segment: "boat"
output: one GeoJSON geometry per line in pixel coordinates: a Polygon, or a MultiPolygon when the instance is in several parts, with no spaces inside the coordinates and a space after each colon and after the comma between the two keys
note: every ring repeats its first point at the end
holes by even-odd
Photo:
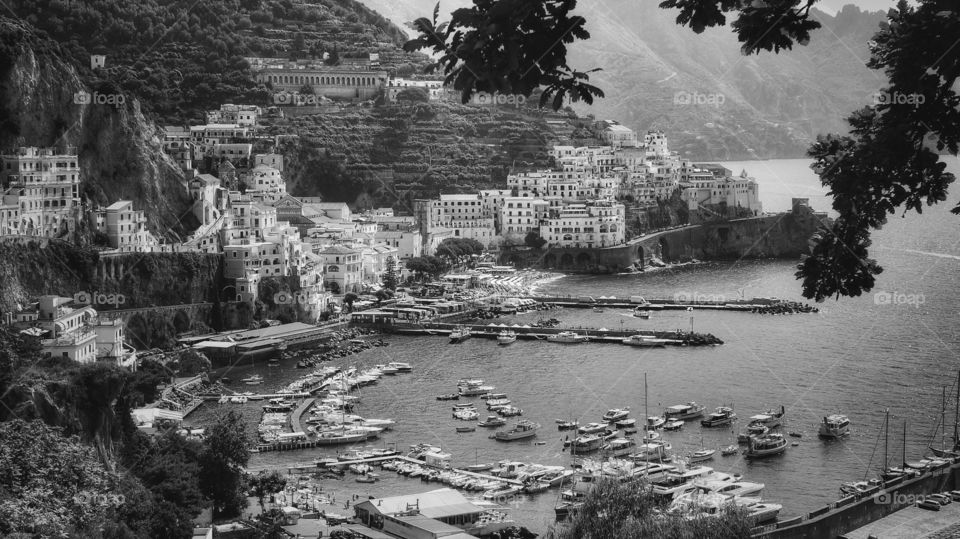
{"type": "Polygon", "coordinates": [[[449,336],[449,343],[459,343],[463,342],[471,337],[472,333],[469,327],[465,326],[458,326],[452,330],[449,336]]]}
{"type": "Polygon", "coordinates": [[[503,398],[501,399],[487,399],[486,404],[488,409],[492,409],[500,407],[504,407],[510,405],[511,403],[510,399],[503,398]]]}
{"type": "Polygon", "coordinates": [[[716,449],[702,449],[696,451],[692,453],[687,456],[687,461],[690,463],[696,463],[711,460],[717,451],[716,449]]]}
{"type": "Polygon", "coordinates": [[[507,398],[507,395],[504,393],[492,393],[488,392],[479,396],[480,400],[499,399],[507,398]]]}
{"type": "Polygon", "coordinates": [[[501,441],[511,441],[529,438],[535,436],[537,431],[540,427],[540,425],[526,420],[520,420],[512,429],[505,431],[497,431],[491,438],[501,441]]]}
{"type": "Polygon", "coordinates": [[[386,366],[391,369],[396,369],[398,373],[405,373],[412,372],[412,367],[409,363],[401,362],[391,362],[386,366]]]}
{"type": "MultiPolygon", "coordinates": [[[[941,411],[941,418],[937,430],[942,430],[941,444],[941,448],[936,448],[931,445],[927,446],[936,457],[945,458],[955,458],[960,457],[960,385],[958,385],[956,394],[955,415],[953,429],[953,442],[952,447],[948,449],[944,439],[947,433],[946,414],[946,387],[943,388],[941,411]]],[[[957,383],[960,384],[960,371],[958,371],[957,383]]],[[[936,437],[937,432],[935,431],[933,437],[936,437]]]]}
{"type": "Polygon", "coordinates": [[[615,422],[624,419],[628,417],[630,412],[629,408],[625,408],[623,409],[611,409],[604,413],[602,417],[603,420],[609,422],[615,422]]]}
{"type": "Polygon", "coordinates": [[[497,337],[497,341],[499,345],[507,345],[511,344],[517,340],[517,336],[515,332],[510,330],[504,330],[499,333],[497,337]]]}
{"type": "Polygon", "coordinates": [[[769,430],[780,426],[786,409],[782,406],[779,412],[768,411],[766,414],[759,414],[750,417],[746,428],[749,433],[759,433],[764,427],[769,430]]]}
{"type": "Polygon", "coordinates": [[[263,381],[263,375],[255,374],[242,379],[241,378],[241,382],[247,385],[260,385],[263,381]]]}
{"type": "Polygon", "coordinates": [[[487,428],[496,427],[502,426],[506,424],[506,420],[496,415],[489,415],[484,421],[478,422],[478,426],[487,428]]]}
{"type": "Polygon", "coordinates": [[[335,431],[327,431],[318,433],[314,441],[318,445],[332,445],[354,443],[364,441],[368,438],[368,432],[361,430],[337,430],[335,431]]]}
{"type": "Polygon", "coordinates": [[[701,421],[701,426],[710,428],[730,425],[737,417],[732,407],[720,406],[715,411],[701,421]]]}
{"type": "Polygon", "coordinates": [[[557,426],[559,431],[577,429],[580,423],[576,420],[566,420],[556,419],[557,426]]]}
{"type": "Polygon", "coordinates": [[[606,431],[607,425],[602,423],[590,423],[584,426],[580,426],[577,430],[579,434],[593,434],[606,431]]]}
{"type": "Polygon", "coordinates": [[[458,383],[458,393],[462,396],[478,396],[486,394],[495,389],[495,386],[484,385],[484,381],[480,379],[461,379],[458,383]]]}
{"type": "Polygon", "coordinates": [[[735,455],[739,453],[739,447],[736,445],[731,445],[721,448],[721,456],[728,456],[735,455]]]}
{"type": "Polygon", "coordinates": [[[515,485],[511,485],[496,489],[490,490],[483,493],[482,497],[486,500],[508,500],[516,494],[520,493],[523,489],[523,487],[515,485]]]}
{"type": "Polygon", "coordinates": [[[616,438],[601,447],[602,454],[606,457],[618,457],[630,454],[634,452],[637,446],[636,442],[629,438],[616,438]]]}
{"type": "Polygon", "coordinates": [[[269,400],[268,404],[264,405],[262,408],[265,413],[283,413],[292,411],[296,407],[296,403],[284,400],[283,398],[273,398],[269,400]]]}
{"type": "Polygon", "coordinates": [[[671,444],[662,442],[645,442],[637,446],[638,451],[629,457],[636,462],[669,462],[673,459],[668,453],[672,448],[671,444]]]}
{"type": "Polygon", "coordinates": [[[374,367],[385,375],[396,375],[399,371],[397,368],[386,365],[378,364],[374,367]]]}
{"type": "Polygon", "coordinates": [[[768,434],[762,437],[751,437],[748,443],[748,448],[744,451],[744,456],[749,459],[763,458],[781,454],[785,452],[789,444],[782,434],[768,434]]]}
{"type": "Polygon", "coordinates": [[[824,417],[822,422],[819,426],[818,435],[823,438],[839,438],[849,433],[849,420],[846,415],[834,414],[829,416],[824,417]]]}
{"type": "Polygon", "coordinates": [[[462,433],[475,432],[476,428],[477,427],[471,426],[463,426],[461,427],[456,427],[456,432],[458,433],[462,433]]]}
{"type": "Polygon", "coordinates": [[[548,483],[537,481],[532,481],[523,485],[523,492],[530,494],[539,493],[544,492],[550,488],[550,484],[548,483]]]}
{"type": "Polygon", "coordinates": [[[592,309],[594,313],[603,313],[604,311],[604,309],[602,307],[596,306],[592,309]]]}
{"type": "Polygon", "coordinates": [[[603,438],[597,434],[587,434],[585,435],[581,435],[575,438],[571,443],[571,450],[577,453],[591,452],[600,449],[603,444],[603,438]]]}
{"type": "Polygon", "coordinates": [[[841,496],[847,496],[854,495],[859,496],[872,494],[882,488],[882,480],[878,479],[872,479],[868,481],[847,482],[841,484],[840,489],[841,496]]]}
{"type": "Polygon", "coordinates": [[[503,417],[513,417],[522,415],[522,409],[508,405],[503,406],[497,406],[490,409],[503,417]]]}
{"type": "Polygon", "coordinates": [[[459,409],[453,412],[453,416],[454,418],[466,421],[473,421],[479,419],[479,414],[476,410],[468,408],[462,408],[464,409],[459,409]]]}
{"type": "Polygon", "coordinates": [[[680,430],[684,426],[685,422],[680,420],[670,420],[663,425],[663,429],[667,431],[675,431],[680,430]]]}
{"type": "Polygon", "coordinates": [[[576,332],[564,331],[557,334],[548,336],[546,341],[560,343],[582,343],[588,341],[589,337],[577,334],[576,332]]]}
{"type": "Polygon", "coordinates": [[[627,419],[623,419],[615,421],[615,426],[619,429],[626,429],[635,428],[636,423],[636,419],[629,418],[627,419]]]}
{"type": "Polygon", "coordinates": [[[713,472],[712,468],[701,466],[694,466],[682,471],[668,472],[666,476],[652,482],[652,487],[651,491],[654,496],[671,499],[690,490],[695,480],[713,472]]]}
{"type": "Polygon", "coordinates": [[[635,308],[633,312],[633,316],[636,317],[647,320],[651,318],[652,314],[650,310],[649,310],[644,306],[640,306],[635,308]]]}
{"type": "Polygon", "coordinates": [[[728,478],[719,480],[711,480],[709,475],[702,480],[694,480],[695,489],[707,494],[718,494],[729,497],[734,497],[755,495],[759,495],[765,487],[765,483],[757,483],[739,480],[739,476],[729,476],[728,478]]]}
{"type": "Polygon", "coordinates": [[[674,420],[685,421],[702,417],[705,411],[705,407],[692,401],[685,404],[672,406],[665,409],[664,414],[665,419],[670,420],[674,420]]]}
{"type": "Polygon", "coordinates": [[[460,394],[458,393],[452,393],[450,394],[446,394],[437,396],[436,399],[440,401],[457,400],[459,400],[460,394]]]}
{"type": "Polygon", "coordinates": [[[667,339],[662,339],[647,335],[637,334],[626,338],[621,341],[624,345],[643,347],[663,347],[672,340],[667,339]]]}
{"type": "Polygon", "coordinates": [[[665,425],[666,421],[663,417],[651,416],[647,418],[646,427],[647,431],[656,430],[660,429],[665,425]]]}
{"type": "Polygon", "coordinates": [[[355,478],[355,481],[359,483],[373,483],[379,480],[377,479],[379,478],[368,475],[362,475],[355,478]]]}
{"type": "Polygon", "coordinates": [[[481,472],[488,471],[494,468],[495,464],[493,463],[485,463],[479,464],[469,465],[463,468],[467,471],[474,472],[481,472]]]}

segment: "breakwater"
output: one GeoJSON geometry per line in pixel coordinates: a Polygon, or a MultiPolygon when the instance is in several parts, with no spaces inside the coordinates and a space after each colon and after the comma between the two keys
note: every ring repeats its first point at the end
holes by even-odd
{"type": "Polygon", "coordinates": [[[520,326],[516,324],[512,326],[491,324],[487,325],[470,324],[420,323],[397,323],[384,327],[385,331],[405,335],[428,336],[446,336],[459,327],[470,328],[471,337],[494,339],[498,337],[501,331],[508,330],[513,331],[518,339],[533,340],[546,340],[550,337],[565,332],[574,332],[578,335],[587,337],[591,343],[623,344],[623,340],[634,335],[640,335],[661,340],[658,345],[667,346],[690,346],[723,344],[722,340],[711,334],[697,333],[681,331],[663,331],[613,330],[602,328],[569,328],[520,326]]]}

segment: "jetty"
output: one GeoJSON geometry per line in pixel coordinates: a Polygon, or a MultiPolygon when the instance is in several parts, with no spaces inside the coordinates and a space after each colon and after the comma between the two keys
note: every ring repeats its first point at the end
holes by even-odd
{"type": "Polygon", "coordinates": [[[311,397],[311,393],[302,392],[296,393],[282,393],[260,394],[246,395],[235,391],[232,395],[216,394],[205,394],[200,397],[205,401],[217,401],[224,396],[242,396],[247,397],[248,400],[265,400],[275,398],[285,398],[298,399],[311,397]]]}
{"type": "Polygon", "coordinates": [[[405,323],[399,322],[385,328],[395,334],[425,336],[447,336],[457,327],[469,327],[472,337],[496,339],[500,332],[508,329],[516,334],[518,340],[545,340],[549,337],[564,332],[574,332],[579,335],[588,337],[589,342],[616,344],[623,345],[623,340],[634,335],[641,335],[663,340],[660,344],[667,346],[698,346],[723,344],[722,340],[711,334],[679,331],[623,330],[584,328],[552,328],[514,325],[510,326],[493,324],[484,325],[477,324],[421,323],[405,323]]]}
{"type": "Polygon", "coordinates": [[[687,297],[682,293],[673,298],[645,298],[638,296],[628,298],[583,296],[577,297],[537,296],[527,296],[523,298],[547,305],[568,308],[590,308],[599,307],[633,309],[639,307],[647,308],[651,310],[712,310],[745,312],[769,314],[814,313],[819,309],[809,305],[777,298],[759,298],[728,300],[718,295],[687,297]]]}

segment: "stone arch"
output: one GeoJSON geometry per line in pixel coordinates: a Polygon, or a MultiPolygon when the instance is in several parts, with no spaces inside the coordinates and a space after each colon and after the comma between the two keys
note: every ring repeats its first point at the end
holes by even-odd
{"type": "Polygon", "coordinates": [[[565,269],[571,268],[574,264],[574,258],[572,254],[568,253],[564,253],[560,258],[559,267],[565,269]]]}
{"type": "Polygon", "coordinates": [[[582,252],[576,256],[576,266],[582,268],[587,269],[593,265],[593,258],[589,252],[582,252]]]}
{"type": "Polygon", "coordinates": [[[661,258],[664,262],[668,262],[672,260],[672,258],[669,244],[666,239],[662,237],[659,241],[660,250],[661,254],[661,258]]]}
{"type": "Polygon", "coordinates": [[[172,317],[172,322],[177,334],[180,334],[188,331],[191,326],[191,317],[183,310],[177,310],[172,317]]]}
{"type": "Polygon", "coordinates": [[[557,263],[557,259],[556,255],[552,253],[547,253],[543,258],[542,264],[546,268],[551,268],[555,267],[557,263]]]}
{"type": "Polygon", "coordinates": [[[646,255],[644,247],[642,245],[638,245],[637,247],[635,259],[639,262],[640,268],[643,269],[645,265],[645,255],[646,255]]]}
{"type": "Polygon", "coordinates": [[[523,258],[519,254],[515,253],[508,256],[508,262],[515,267],[519,267],[523,266],[523,258]]]}

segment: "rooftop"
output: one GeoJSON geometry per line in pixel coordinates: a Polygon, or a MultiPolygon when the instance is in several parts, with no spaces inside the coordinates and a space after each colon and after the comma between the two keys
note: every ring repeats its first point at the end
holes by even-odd
{"type": "Polygon", "coordinates": [[[467,514],[482,513],[484,509],[472,503],[456,490],[448,488],[444,488],[423,493],[368,500],[370,504],[382,513],[393,515],[407,511],[412,507],[418,506],[420,514],[429,518],[439,518],[467,514]]]}

